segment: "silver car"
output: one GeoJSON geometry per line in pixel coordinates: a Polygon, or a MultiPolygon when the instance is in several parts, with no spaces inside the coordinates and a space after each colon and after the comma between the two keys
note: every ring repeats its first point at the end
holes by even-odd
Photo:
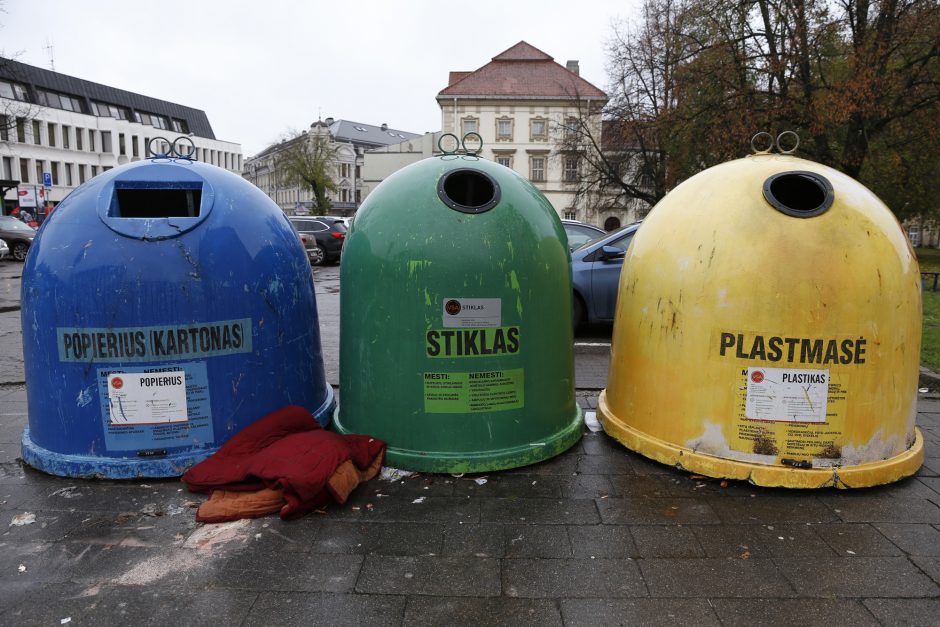
{"type": "Polygon", "coordinates": [[[4,240],[10,249],[13,258],[19,261],[24,261],[30,246],[36,234],[36,230],[21,221],[17,218],[12,216],[0,216],[0,239],[4,240]]]}
{"type": "Polygon", "coordinates": [[[10,255],[10,251],[9,247],[4,240],[0,239],[0,259],[4,259],[10,255]]]}

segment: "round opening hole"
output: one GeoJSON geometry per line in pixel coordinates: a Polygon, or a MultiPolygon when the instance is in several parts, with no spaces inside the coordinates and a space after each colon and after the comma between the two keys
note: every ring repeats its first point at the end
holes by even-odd
{"type": "Polygon", "coordinates": [[[816,173],[805,171],[792,171],[774,175],[766,180],[763,187],[763,194],[766,200],[776,209],[787,215],[803,218],[818,216],[829,209],[834,199],[833,188],[829,181],[824,177],[816,173]]]}
{"type": "Polygon", "coordinates": [[[475,214],[485,212],[492,208],[500,201],[500,191],[498,183],[486,174],[478,170],[470,169],[458,169],[448,173],[441,178],[438,187],[438,194],[441,200],[450,208],[461,212],[475,214]]]}

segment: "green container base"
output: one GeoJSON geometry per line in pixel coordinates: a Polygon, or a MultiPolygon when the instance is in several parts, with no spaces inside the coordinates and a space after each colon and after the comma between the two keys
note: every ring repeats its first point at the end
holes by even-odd
{"type": "MultiPolygon", "coordinates": [[[[576,413],[573,420],[563,429],[547,438],[533,443],[508,448],[482,451],[458,452],[440,452],[418,451],[403,449],[389,445],[386,451],[385,466],[412,471],[449,474],[490,472],[520,467],[537,463],[561,454],[580,440],[583,432],[583,416],[581,408],[576,404],[576,413]]],[[[338,433],[345,434],[351,433],[341,425],[338,408],[334,414],[333,427],[338,433]]]]}

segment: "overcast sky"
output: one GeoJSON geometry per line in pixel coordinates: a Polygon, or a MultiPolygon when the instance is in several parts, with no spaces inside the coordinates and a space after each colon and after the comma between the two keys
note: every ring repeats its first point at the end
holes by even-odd
{"type": "Polygon", "coordinates": [[[582,77],[605,90],[605,47],[614,21],[635,16],[636,0],[605,2],[598,0],[468,0],[341,0],[333,2],[270,0],[159,0],[151,3],[137,0],[0,0],[0,52],[26,63],[50,69],[50,51],[55,71],[204,110],[218,139],[241,143],[244,156],[251,156],[292,129],[302,130],[318,118],[334,117],[419,133],[440,130],[440,110],[434,96],[446,86],[448,71],[475,70],[522,39],[552,56],[563,65],[568,59],[579,59],[582,77]]]}

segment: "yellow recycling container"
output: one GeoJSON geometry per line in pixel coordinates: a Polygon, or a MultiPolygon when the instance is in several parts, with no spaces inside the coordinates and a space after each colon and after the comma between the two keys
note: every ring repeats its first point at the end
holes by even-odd
{"type": "Polygon", "coordinates": [[[851,488],[886,484],[914,474],[923,462],[923,436],[915,425],[921,330],[920,276],[916,259],[894,215],[872,192],[848,176],[819,164],[785,155],[759,154],[710,168],[682,183],[658,204],[638,231],[624,261],[615,318],[608,386],[600,396],[598,412],[605,431],[628,448],[655,460],[709,476],[743,479],[762,486],[851,488]]]}

